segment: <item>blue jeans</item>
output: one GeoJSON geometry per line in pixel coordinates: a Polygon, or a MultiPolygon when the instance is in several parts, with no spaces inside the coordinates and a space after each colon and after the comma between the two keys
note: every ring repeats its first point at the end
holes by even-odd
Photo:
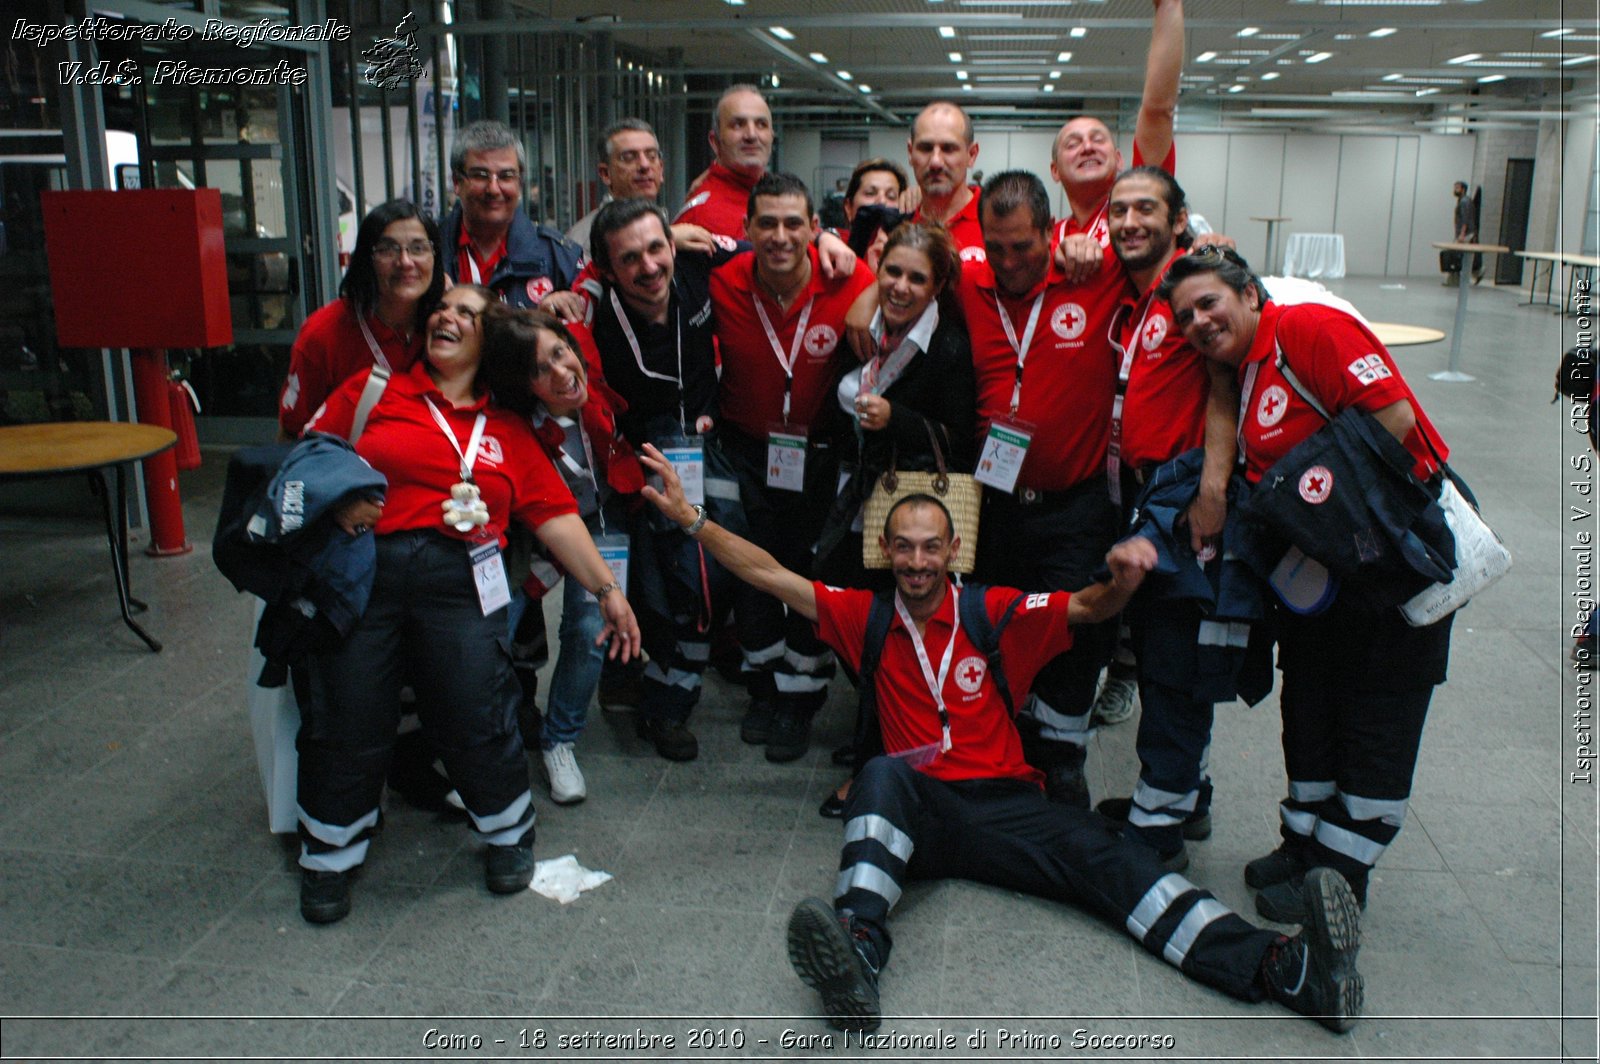
{"type": "Polygon", "coordinates": [[[586,722],[588,706],[597,688],[608,647],[594,643],[605,624],[598,604],[577,579],[568,574],[563,581],[563,610],[559,630],[559,655],[551,677],[541,738],[541,748],[547,750],[558,744],[576,741],[586,722]]]}

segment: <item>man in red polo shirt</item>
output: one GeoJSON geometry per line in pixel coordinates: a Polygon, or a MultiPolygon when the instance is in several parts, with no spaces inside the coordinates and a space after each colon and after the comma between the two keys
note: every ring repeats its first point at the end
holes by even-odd
{"type": "MultiPolygon", "coordinates": [[[[970,333],[977,382],[980,443],[979,479],[987,485],[977,563],[981,578],[995,584],[1061,590],[1085,585],[1119,531],[1119,515],[1110,498],[1104,471],[1117,372],[1105,331],[1126,291],[1126,276],[1103,268],[1083,283],[1071,283],[1053,264],[1048,194],[1038,177],[1021,170],[992,176],[983,189],[980,211],[988,262],[966,262],[957,291],[970,333]]],[[[1023,724],[1030,762],[1045,772],[1051,798],[1088,808],[1089,795],[1083,767],[1098,673],[1110,656],[1115,623],[1079,631],[1072,653],[1055,658],[1039,675],[1023,724]]]]}
{"type": "MultiPolygon", "coordinates": [[[[1126,517],[1156,468],[1193,448],[1206,447],[1198,493],[1188,510],[1189,546],[1201,567],[1221,566],[1219,537],[1225,515],[1227,487],[1236,452],[1238,386],[1230,369],[1203,359],[1174,324],[1171,308],[1154,293],[1161,279],[1189,242],[1185,198],[1174,177],[1161,168],[1144,166],[1125,172],[1112,186],[1106,214],[1111,244],[1132,286],[1111,328],[1118,369],[1118,400],[1113,410],[1107,481],[1117,487],[1122,514],[1126,517]]],[[[1106,799],[1098,811],[1125,824],[1124,834],[1155,849],[1167,866],[1179,871],[1188,864],[1183,840],[1209,837],[1212,786],[1204,766],[1211,735],[1217,675],[1197,676],[1193,647],[1216,644],[1196,601],[1167,599],[1137,602],[1128,616],[1143,667],[1136,667],[1141,711],[1136,744],[1141,770],[1132,798],[1106,799]]]]}
{"type": "MultiPolygon", "coordinates": [[[[757,182],[749,196],[746,235],[753,248],[712,273],[711,286],[714,325],[722,360],[717,440],[738,475],[740,496],[753,540],[796,569],[809,569],[810,553],[835,490],[836,463],[821,442],[830,436],[818,430],[818,418],[837,413],[837,405],[827,403],[844,369],[843,352],[837,352],[849,306],[874,281],[870,270],[858,261],[851,275],[825,280],[812,239],[820,227],[807,186],[791,174],[770,173],[757,182]]],[[[768,760],[783,762],[800,758],[808,746],[811,718],[822,705],[833,668],[831,657],[802,618],[788,614],[779,601],[741,584],[735,597],[739,634],[753,701],[740,729],[744,742],[765,745],[768,760]]]]}
{"type": "Polygon", "coordinates": [[[715,235],[737,240],[744,238],[746,208],[751,189],[766,172],[770,160],[774,135],[770,108],[757,88],[749,84],[736,84],[725,91],[719,99],[715,111],[715,125],[708,137],[715,159],[698,186],[685,202],[674,222],[700,225],[715,235]]]}
{"type": "MultiPolygon", "coordinates": [[[[1110,247],[1105,215],[1108,194],[1124,164],[1108,125],[1094,116],[1080,115],[1069,119],[1059,130],[1053,146],[1050,172],[1066,193],[1072,213],[1060,223],[1059,236],[1088,232],[1104,247],[1110,247]]],[[[1173,122],[1179,94],[1184,42],[1183,0],[1154,0],[1155,12],[1140,109],[1136,118],[1133,165],[1158,164],[1169,172],[1175,172],[1175,150],[1173,144],[1173,122]]]]}
{"type": "MultiPolygon", "coordinates": [[[[1149,849],[1125,839],[1093,813],[1044,801],[1037,773],[1024,762],[995,671],[1019,698],[1050,656],[1071,647],[1075,629],[1118,613],[1157,559],[1153,545],[1137,537],[1119,544],[1104,557],[1113,579],[1070,593],[1027,594],[1002,587],[984,591],[984,614],[1000,630],[998,659],[977,651],[959,597],[979,593],[952,585],[947,569],[962,546],[943,504],[927,495],[904,498],[889,513],[878,542],[895,577],[891,618],[871,685],[885,753],[866,762],[849,794],[834,902],[808,897],[793,909],[787,928],[787,954],[802,980],[820,992],[827,1021],[845,1030],[873,1030],[881,1023],[877,977],[891,950],[887,919],[908,879],[964,878],[1085,906],[1191,977],[1247,1002],[1270,998],[1339,1032],[1353,1026],[1362,1008],[1362,978],[1356,970],[1360,910],[1346,882],[1329,868],[1306,873],[1306,929],[1293,939],[1253,926],[1184,878],[1167,872],[1149,849]]],[[[664,456],[647,446],[640,459],[663,480],[664,491],[644,488],[645,496],[737,576],[780,598],[849,663],[859,668],[875,595],[810,582],[755,545],[706,520],[704,508],[689,506],[664,456]]]]}
{"type": "Polygon", "coordinates": [[[921,194],[921,201],[913,219],[920,222],[939,222],[951,233],[964,261],[984,258],[983,238],[978,213],[980,189],[968,183],[968,174],[979,153],[970,118],[960,106],[949,100],[936,100],[925,107],[917,116],[907,143],[909,163],[921,194]]]}

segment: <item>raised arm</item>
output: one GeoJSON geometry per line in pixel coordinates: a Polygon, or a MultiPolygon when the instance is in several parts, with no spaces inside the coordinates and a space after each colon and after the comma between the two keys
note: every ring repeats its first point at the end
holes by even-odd
{"type": "MultiPolygon", "coordinates": [[[[785,568],[769,553],[707,519],[692,536],[737,577],[758,589],[774,596],[810,620],[815,621],[817,617],[815,594],[811,581],[785,568]]],[[[653,445],[645,444],[638,456],[646,468],[661,479],[664,488],[660,492],[647,484],[641,493],[670,520],[687,531],[699,520],[699,514],[685,499],[680,482],[671,465],[653,445]]]]}
{"type": "Polygon", "coordinates": [[[1074,625],[1097,623],[1115,616],[1122,611],[1149,571],[1156,565],[1158,558],[1156,548],[1145,538],[1134,536],[1113,546],[1106,559],[1113,578],[1109,583],[1096,583],[1072,593],[1068,606],[1068,622],[1074,625]]]}
{"type": "Polygon", "coordinates": [[[1161,166],[1172,146],[1174,118],[1179,95],[1184,43],[1183,0],[1155,0],[1155,10],[1142,99],[1136,122],[1135,142],[1143,162],[1153,166],[1161,166]]]}

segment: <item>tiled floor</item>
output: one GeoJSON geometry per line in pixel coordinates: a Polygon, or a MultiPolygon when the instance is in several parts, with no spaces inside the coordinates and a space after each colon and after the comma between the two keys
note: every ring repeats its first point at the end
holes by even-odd
{"type": "MultiPolygon", "coordinates": [[[[694,722],[704,751],[695,763],[669,766],[633,737],[630,720],[595,713],[578,750],[592,797],[571,809],[540,801],[539,856],[571,854],[617,878],[567,907],[536,896],[493,898],[482,887],[478,849],[460,824],[393,803],[346,922],[313,928],[298,917],[292,846],[267,832],[243,695],[250,608],[212,568],[208,548],[224,454],[183,481],[194,554],[157,561],[135,553],[132,582],[166,651],[151,655],[118,621],[103,544],[92,520],[0,517],[0,987],[4,1055],[438,1057],[425,1032],[485,1041],[454,1056],[564,1059],[620,1055],[600,1041],[562,1049],[558,1034],[672,1035],[655,1055],[915,1059],[1155,1056],[1166,1059],[1596,1059],[1596,798],[1593,784],[1571,784],[1577,683],[1564,662],[1577,559],[1566,547],[1594,520],[1571,520],[1568,458],[1585,448],[1548,396],[1566,322],[1509,289],[1474,290],[1464,362],[1475,384],[1436,384],[1447,344],[1397,349],[1397,358],[1517,559],[1515,570],[1457,620],[1450,682],[1434,699],[1406,827],[1376,874],[1361,957],[1370,1013],[1351,1036],[1336,1037],[1273,1006],[1244,1006],[1190,983],[1118,931],[1062,906],[957,881],[913,887],[897,912],[895,959],[884,976],[885,1028],[908,1041],[885,1051],[833,1042],[786,1050],[781,1032],[821,1038],[814,996],[793,977],[783,951],[783,921],[798,898],[831,890],[839,836],[813,809],[838,776],[826,757],[846,731],[848,694],[836,691],[807,760],[774,767],[736,739],[740,700],[716,677],[694,722]],[[1089,1037],[1170,1036],[1173,1047],[1109,1048],[1089,1037]],[[709,1028],[726,1036],[696,1050],[689,1032],[709,1028]]],[[[1213,757],[1216,835],[1194,846],[1190,876],[1249,914],[1241,864],[1273,846],[1281,768],[1275,703],[1220,708],[1213,757]]],[[[1333,284],[1371,318],[1451,328],[1455,294],[1417,277],[1401,288],[1367,278],[1333,284]]],[[[1095,794],[1127,793],[1135,774],[1132,724],[1101,730],[1090,761],[1095,794]]]]}

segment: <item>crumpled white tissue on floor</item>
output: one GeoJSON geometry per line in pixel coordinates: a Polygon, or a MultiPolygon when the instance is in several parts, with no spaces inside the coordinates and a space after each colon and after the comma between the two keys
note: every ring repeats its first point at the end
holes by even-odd
{"type": "Polygon", "coordinates": [[[588,870],[580,865],[573,853],[558,858],[538,861],[530,887],[533,891],[564,904],[575,901],[580,893],[597,887],[613,878],[608,872],[588,870]]]}

